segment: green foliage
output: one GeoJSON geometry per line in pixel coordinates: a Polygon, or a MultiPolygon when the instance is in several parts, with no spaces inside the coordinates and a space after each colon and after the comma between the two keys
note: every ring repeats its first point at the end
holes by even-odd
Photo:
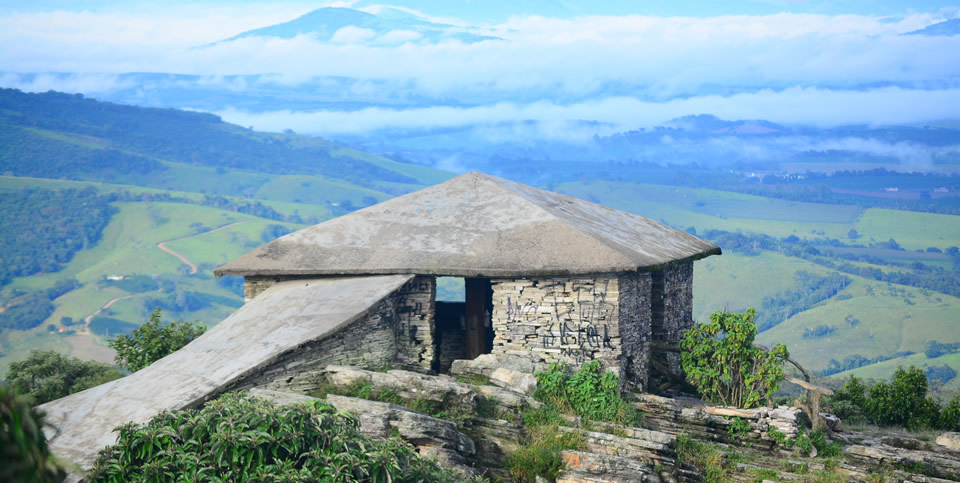
{"type": "Polygon", "coordinates": [[[116,360],[117,364],[131,371],[137,371],[174,352],[205,332],[206,328],[201,322],[190,322],[176,321],[166,325],[161,324],[161,309],[157,308],[152,313],[148,322],[135,329],[131,335],[123,334],[109,340],[108,345],[117,351],[116,360]]]}
{"type": "Polygon", "coordinates": [[[879,382],[869,389],[869,397],[866,403],[866,409],[872,421],[880,425],[901,425],[913,430],[932,427],[938,422],[939,414],[939,407],[932,399],[927,396],[928,386],[927,378],[923,371],[913,366],[906,370],[901,367],[897,369],[890,384],[879,382]]]}
{"type": "Polygon", "coordinates": [[[584,450],[586,446],[583,434],[575,432],[559,433],[556,425],[546,425],[533,430],[528,442],[516,451],[508,455],[506,464],[511,476],[518,482],[529,483],[535,482],[537,477],[545,478],[549,481],[555,481],[558,475],[564,468],[565,464],[562,457],[562,450],[584,450]]]}
{"type": "Polygon", "coordinates": [[[945,407],[941,410],[937,425],[938,428],[950,431],[960,431],[960,394],[956,394],[945,407]]]}
{"type": "Polygon", "coordinates": [[[44,413],[33,408],[29,402],[4,385],[0,383],[0,481],[9,482],[57,482],[65,480],[66,472],[49,451],[43,431],[44,421],[44,413]]]}
{"type": "Polygon", "coordinates": [[[37,405],[69,395],[124,376],[123,372],[110,365],[94,361],[86,361],[65,356],[55,351],[46,351],[32,350],[27,359],[11,363],[6,380],[12,389],[21,394],[24,399],[32,404],[37,405]]]}
{"type": "Polygon", "coordinates": [[[810,438],[806,433],[800,433],[794,442],[794,447],[801,450],[805,455],[810,453],[814,447],[813,443],[810,438]]]}
{"type": "Polygon", "coordinates": [[[895,372],[890,383],[878,382],[867,390],[860,379],[852,375],[842,389],[836,391],[833,396],[824,400],[825,408],[844,420],[853,423],[871,422],[881,426],[903,426],[911,430],[931,429],[960,430],[960,395],[956,396],[943,408],[933,399],[927,395],[929,384],[924,371],[911,365],[908,370],[900,366],[895,372]]]}
{"type": "Polygon", "coordinates": [[[746,313],[716,312],[711,315],[709,324],[699,324],[687,331],[680,343],[682,367],[688,379],[698,390],[703,397],[715,403],[743,408],[759,407],[763,402],[771,400],[784,377],[783,364],[790,356],[784,344],[776,344],[769,353],[752,346],[758,329],[754,321],[757,312],[751,308],[746,313]]]}
{"type": "Polygon", "coordinates": [[[823,402],[825,407],[831,412],[845,422],[855,424],[860,424],[868,421],[868,416],[866,412],[866,388],[860,379],[852,375],[842,388],[835,391],[833,396],[824,398],[823,402]]]}
{"type": "Polygon", "coordinates": [[[810,433],[808,437],[814,447],[816,447],[818,451],[818,457],[823,458],[832,458],[840,456],[842,453],[842,445],[835,442],[828,442],[825,433],[819,429],[810,433]]]}
{"type": "Polygon", "coordinates": [[[191,481],[364,481],[376,482],[399,481],[452,481],[459,476],[430,460],[421,458],[412,446],[398,439],[376,440],[362,434],[356,419],[323,402],[282,406],[276,406],[265,400],[238,393],[229,393],[197,410],[166,411],[143,425],[128,424],[117,428],[119,435],[117,444],[102,450],[89,475],[90,481],[122,482],[131,481],[166,481],[182,478],[191,481]]]}
{"type": "Polygon", "coordinates": [[[750,424],[738,416],[731,419],[731,423],[728,427],[728,433],[733,440],[738,440],[745,436],[751,429],[750,424]]]}
{"type": "MultiPolygon", "coordinates": [[[[59,271],[70,260],[76,252],[98,241],[111,216],[116,210],[92,188],[81,190],[48,190],[32,188],[0,194],[0,285],[6,284],[14,277],[59,271]]],[[[37,165],[41,170],[46,169],[46,163],[41,163],[37,165]]],[[[0,155],[6,165],[11,159],[0,155]]]]}
{"type": "Polygon", "coordinates": [[[599,360],[583,364],[579,371],[569,374],[565,363],[552,363],[547,370],[535,372],[538,382],[535,398],[551,407],[563,412],[572,413],[584,418],[630,425],[638,422],[641,416],[635,408],[624,400],[620,394],[618,377],[610,371],[603,371],[599,360]]]}
{"type": "Polygon", "coordinates": [[[768,430],[768,435],[775,441],[778,446],[788,449],[792,449],[794,445],[794,441],[790,439],[783,433],[778,430],[774,427],[770,427],[768,430]]]}

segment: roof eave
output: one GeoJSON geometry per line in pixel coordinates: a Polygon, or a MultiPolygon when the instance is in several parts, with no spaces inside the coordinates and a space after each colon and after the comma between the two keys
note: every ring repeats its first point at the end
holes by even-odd
{"type": "Polygon", "coordinates": [[[588,271],[573,271],[567,268],[556,267],[520,270],[516,269],[482,268],[444,268],[440,267],[422,268],[414,268],[350,269],[326,270],[309,269],[297,270],[263,269],[247,269],[222,266],[213,271],[217,278],[224,276],[263,277],[284,276],[300,277],[305,276],[362,276],[406,274],[442,276],[472,278],[535,277],[566,276],[607,273],[644,272],[661,270],[670,266],[690,261],[695,261],[709,256],[722,254],[720,247],[714,247],[690,256],[656,264],[640,266],[630,265],[617,265],[592,269],[588,271]]]}

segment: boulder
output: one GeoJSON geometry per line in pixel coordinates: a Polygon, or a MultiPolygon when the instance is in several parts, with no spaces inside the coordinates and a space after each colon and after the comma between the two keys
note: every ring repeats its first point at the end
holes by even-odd
{"type": "Polygon", "coordinates": [[[951,451],[960,452],[960,433],[956,432],[945,432],[938,436],[936,440],[936,444],[941,446],[951,451]]]}
{"type": "Polygon", "coordinates": [[[503,368],[524,373],[533,374],[537,369],[536,364],[529,359],[517,356],[505,354],[483,354],[472,360],[454,360],[449,373],[456,375],[474,374],[490,377],[496,369],[503,368]]]}
{"type": "Polygon", "coordinates": [[[411,400],[423,399],[439,403],[453,403],[474,409],[478,407],[480,396],[467,384],[460,383],[448,376],[432,376],[404,370],[390,370],[385,373],[370,371],[351,366],[330,365],[324,370],[324,374],[330,383],[339,387],[346,387],[358,381],[369,383],[372,388],[380,390],[385,389],[393,390],[402,398],[411,400]]]}
{"type": "Polygon", "coordinates": [[[435,458],[443,465],[457,468],[463,472],[470,474],[475,473],[469,466],[465,456],[472,456],[476,451],[473,440],[457,430],[456,424],[391,404],[343,396],[328,395],[326,401],[338,409],[354,415],[360,422],[362,432],[375,437],[386,438],[390,436],[391,429],[396,431],[401,438],[416,446],[422,456],[435,458]]]}
{"type": "Polygon", "coordinates": [[[537,379],[531,374],[500,367],[496,369],[488,376],[491,383],[497,386],[502,387],[524,394],[531,396],[535,393],[537,386],[537,379]]]}
{"type": "Polygon", "coordinates": [[[562,451],[562,457],[565,464],[565,469],[557,478],[556,483],[618,483],[655,482],[661,481],[660,477],[651,466],[632,459],[615,456],[601,455],[578,451],[562,451]]]}

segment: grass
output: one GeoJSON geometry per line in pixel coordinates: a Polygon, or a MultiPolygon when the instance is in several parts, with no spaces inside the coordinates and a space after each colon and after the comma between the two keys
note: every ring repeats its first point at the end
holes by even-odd
{"type": "Polygon", "coordinates": [[[785,256],[770,252],[763,252],[755,257],[734,253],[725,254],[719,257],[711,257],[695,262],[694,279],[694,319],[700,321],[707,321],[712,312],[724,309],[740,311],[752,306],[760,310],[763,298],[794,287],[794,273],[802,269],[818,275],[827,275],[830,270],[800,259],[785,256]]]}
{"type": "Polygon", "coordinates": [[[893,237],[903,247],[908,250],[923,249],[933,246],[943,249],[960,244],[960,225],[957,221],[958,216],[927,213],[906,212],[902,211],[885,209],[868,209],[860,218],[854,228],[865,238],[873,238],[879,241],[886,241],[893,237]]]}
{"type": "Polygon", "coordinates": [[[946,343],[960,341],[960,321],[956,316],[960,308],[960,299],[943,294],[924,292],[920,289],[870,281],[851,275],[853,282],[840,293],[852,297],[846,300],[832,299],[827,303],[802,312],[773,328],[760,334],[757,339],[759,343],[787,342],[792,356],[810,370],[821,370],[827,367],[831,359],[841,360],[856,353],[869,358],[879,355],[888,355],[902,351],[923,352],[927,340],[935,340],[946,343]],[[821,325],[831,325],[837,329],[827,337],[808,339],[802,337],[803,329],[821,325]],[[844,318],[851,315],[862,322],[851,328],[844,318]],[[913,305],[907,304],[906,299],[913,301],[913,305]]]}

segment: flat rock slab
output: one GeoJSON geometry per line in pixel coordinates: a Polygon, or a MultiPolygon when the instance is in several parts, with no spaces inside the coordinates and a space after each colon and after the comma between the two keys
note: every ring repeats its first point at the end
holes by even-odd
{"type": "Polygon", "coordinates": [[[40,406],[55,430],[49,430],[47,435],[54,453],[75,463],[85,469],[91,467],[100,449],[116,442],[114,428],[127,422],[144,423],[161,411],[195,407],[225,390],[281,355],[303,344],[325,338],[360,318],[365,312],[411,279],[410,275],[381,276],[298,280],[276,283],[200,337],[178,351],[131,375],[40,406]]]}

